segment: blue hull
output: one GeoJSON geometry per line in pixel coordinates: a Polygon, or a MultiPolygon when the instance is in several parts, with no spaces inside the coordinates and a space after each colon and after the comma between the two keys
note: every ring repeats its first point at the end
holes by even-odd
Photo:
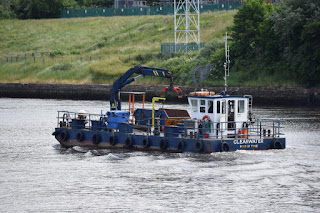
{"type": "Polygon", "coordinates": [[[208,153],[225,151],[250,150],[285,149],[285,138],[262,137],[253,139],[241,138],[209,138],[211,139],[201,138],[197,139],[191,138],[167,137],[161,136],[148,136],[146,135],[118,132],[98,131],[81,129],[56,128],[54,133],[55,137],[63,147],[71,147],[75,146],[88,147],[98,149],[128,149],[133,150],[154,151],[178,153],[184,152],[203,153],[208,153]]]}

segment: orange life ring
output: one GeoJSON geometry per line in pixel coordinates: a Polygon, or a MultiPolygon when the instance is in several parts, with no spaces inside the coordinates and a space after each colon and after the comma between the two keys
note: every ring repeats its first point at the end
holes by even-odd
{"type": "Polygon", "coordinates": [[[207,115],[205,115],[204,117],[203,115],[202,121],[203,121],[207,118],[209,121],[210,119],[211,118],[207,115]]]}

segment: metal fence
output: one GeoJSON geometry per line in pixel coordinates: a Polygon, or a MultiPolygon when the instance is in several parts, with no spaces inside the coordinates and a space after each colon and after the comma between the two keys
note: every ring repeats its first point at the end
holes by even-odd
{"type": "Polygon", "coordinates": [[[215,66],[215,64],[211,64],[204,66],[200,66],[196,67],[195,71],[193,73],[193,79],[196,90],[200,85],[201,83],[202,82],[207,79],[214,68],[215,66]]]}
{"type": "MultiPolygon", "coordinates": [[[[153,15],[173,15],[174,11],[174,6],[154,6],[152,7],[147,7],[125,8],[121,8],[117,9],[113,8],[105,8],[83,9],[78,9],[62,10],[60,14],[60,18],[65,18],[88,17],[92,17],[103,16],[107,17],[114,16],[130,16],[153,15]]],[[[228,3],[226,4],[200,5],[200,12],[212,11],[227,10],[233,10],[238,8],[242,6],[242,3],[228,3]]]]}
{"type": "MultiPolygon", "coordinates": [[[[103,60],[107,58],[106,56],[89,56],[69,55],[52,55],[48,54],[25,54],[21,55],[1,56],[0,59],[0,64],[6,63],[25,62],[33,62],[35,63],[40,62],[45,63],[54,61],[59,62],[59,61],[63,62],[84,61],[103,60]]],[[[129,60],[130,59],[130,55],[128,55],[129,60]]]]}
{"type": "Polygon", "coordinates": [[[200,43],[199,45],[196,43],[186,43],[188,44],[183,43],[179,43],[175,45],[175,43],[161,43],[161,53],[165,55],[169,55],[176,52],[185,52],[198,50],[205,47],[205,43],[200,43]]]}

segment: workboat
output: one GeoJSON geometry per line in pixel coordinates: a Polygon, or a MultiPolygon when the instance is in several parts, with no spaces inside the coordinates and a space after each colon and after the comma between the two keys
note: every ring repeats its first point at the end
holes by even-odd
{"type": "Polygon", "coordinates": [[[255,119],[252,113],[253,98],[249,95],[228,95],[225,90],[218,94],[212,91],[202,90],[188,93],[187,97],[190,109],[171,109],[163,108],[155,109],[154,105],[156,101],[166,100],[161,97],[153,97],[152,102],[152,109],[144,109],[145,92],[126,92],[129,99],[129,108],[125,110],[121,109],[120,93],[121,88],[138,77],[128,79],[134,72],[143,76],[150,75],[170,78],[170,86],[162,90],[162,95],[172,90],[177,93],[178,97],[182,97],[182,92],[179,88],[173,87],[173,78],[169,70],[158,68],[137,65],[129,70],[113,84],[110,100],[110,110],[104,113],[96,114],[91,114],[83,110],[78,112],[58,111],[57,126],[53,134],[63,147],[72,147],[77,146],[98,149],[119,149],[169,152],[187,152],[208,153],[225,151],[281,149],[285,149],[285,141],[280,120],[264,119],[255,119]],[[135,109],[135,99],[136,95],[143,95],[142,107],[135,109]]]}
{"type": "Polygon", "coordinates": [[[163,96],[170,92],[175,92],[180,99],[183,95],[179,87],[173,87],[173,76],[169,70],[160,68],[142,66],[138,65],[130,69],[113,83],[110,98],[110,110],[106,112],[97,114],[91,114],[83,110],[78,112],[58,111],[57,126],[53,134],[63,147],[67,148],[77,146],[98,149],[119,149],[179,153],[183,152],[200,153],[225,152],[240,150],[255,150],[284,149],[286,144],[280,120],[272,119],[254,119],[252,108],[253,98],[249,95],[228,95],[226,79],[229,74],[229,49],[226,44],[225,83],[224,91],[217,93],[203,89],[186,94],[190,109],[171,109],[163,108],[155,109],[154,102],[166,99],[162,97],[153,97],[152,102],[152,109],[144,109],[145,92],[126,92],[129,99],[129,106],[127,110],[122,110],[120,95],[124,93],[120,89],[142,76],[164,77],[170,79],[170,86],[160,91],[163,96]],[[142,107],[135,109],[135,99],[136,95],[142,95],[142,107]],[[134,74],[139,74],[135,77],[130,77],[134,74]]]}

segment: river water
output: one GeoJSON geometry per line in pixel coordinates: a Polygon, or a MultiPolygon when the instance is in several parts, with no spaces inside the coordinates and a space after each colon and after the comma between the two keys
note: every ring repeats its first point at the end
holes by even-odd
{"type": "MultiPolygon", "coordinates": [[[[141,152],[111,152],[107,150],[61,149],[58,143],[51,134],[56,126],[56,110],[66,110],[77,111],[84,109],[92,113],[100,113],[100,109],[108,109],[108,103],[104,101],[40,100],[36,99],[14,99],[0,98],[0,204],[0,212],[194,212],[320,212],[320,108],[257,108],[254,112],[258,118],[283,118],[288,147],[284,150],[252,151],[238,151],[230,153],[216,153],[207,155],[145,153],[141,152]]],[[[187,105],[172,105],[173,108],[187,108],[187,105]]]]}

